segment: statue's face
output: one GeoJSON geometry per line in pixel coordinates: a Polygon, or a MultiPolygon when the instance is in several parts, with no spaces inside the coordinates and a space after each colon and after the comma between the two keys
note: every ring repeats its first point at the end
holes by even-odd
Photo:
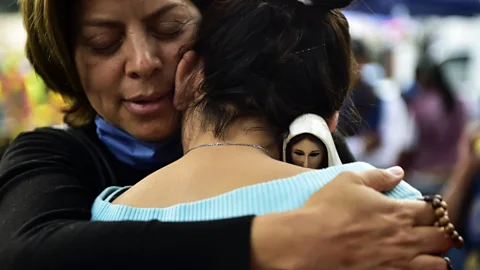
{"type": "Polygon", "coordinates": [[[307,168],[315,169],[319,169],[321,166],[323,158],[328,158],[326,153],[324,151],[322,145],[317,142],[319,140],[315,140],[309,136],[304,139],[293,145],[291,149],[292,160],[293,164],[307,168]]]}

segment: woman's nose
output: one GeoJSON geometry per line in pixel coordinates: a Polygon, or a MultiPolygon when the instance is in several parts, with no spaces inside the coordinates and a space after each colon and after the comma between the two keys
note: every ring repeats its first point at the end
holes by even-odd
{"type": "Polygon", "coordinates": [[[126,66],[126,74],[130,77],[134,79],[149,78],[159,71],[162,67],[162,62],[160,57],[158,51],[153,41],[149,41],[148,38],[139,39],[131,41],[130,51],[130,55],[127,61],[126,66]]]}

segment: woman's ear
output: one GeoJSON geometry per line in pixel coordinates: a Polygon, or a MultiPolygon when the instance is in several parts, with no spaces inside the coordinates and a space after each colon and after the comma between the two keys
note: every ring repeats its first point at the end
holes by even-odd
{"type": "Polygon", "coordinates": [[[339,112],[337,111],[334,115],[327,120],[327,124],[329,128],[330,131],[333,132],[336,130],[338,124],[339,116],[339,112]]]}
{"type": "Polygon", "coordinates": [[[183,56],[180,61],[177,68],[175,80],[175,90],[174,94],[173,103],[176,109],[180,111],[183,111],[187,109],[189,104],[195,99],[195,93],[198,89],[200,81],[197,77],[198,66],[199,60],[197,54],[193,51],[187,51],[183,56]]]}

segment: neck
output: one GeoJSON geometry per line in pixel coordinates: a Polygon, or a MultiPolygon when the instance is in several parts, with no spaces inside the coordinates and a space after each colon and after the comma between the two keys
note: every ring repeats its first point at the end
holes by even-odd
{"type": "MultiPolygon", "coordinates": [[[[196,121],[192,119],[183,121],[183,127],[182,142],[184,153],[193,148],[202,145],[216,143],[245,144],[260,146],[266,149],[272,156],[274,158],[278,160],[280,159],[280,146],[275,140],[274,136],[269,132],[265,123],[261,119],[249,118],[242,119],[239,119],[230,124],[221,138],[214,135],[213,128],[202,128],[200,124],[202,121],[196,121]]],[[[228,147],[218,147],[217,151],[233,151],[228,147]]],[[[245,148],[246,151],[256,151],[261,154],[261,151],[251,148],[245,148]]]]}

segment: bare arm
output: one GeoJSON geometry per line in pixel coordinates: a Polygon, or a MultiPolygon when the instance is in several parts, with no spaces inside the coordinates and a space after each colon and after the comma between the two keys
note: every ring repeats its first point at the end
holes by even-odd
{"type": "Polygon", "coordinates": [[[469,193],[468,191],[472,186],[472,182],[475,176],[480,170],[480,157],[474,146],[474,142],[478,137],[478,128],[472,128],[472,129],[465,131],[458,145],[458,155],[459,159],[450,178],[442,192],[445,199],[449,206],[449,217],[454,224],[460,224],[460,213],[461,213],[469,193]]]}
{"type": "Polygon", "coordinates": [[[460,224],[461,213],[465,203],[468,192],[472,185],[472,181],[476,172],[476,168],[460,162],[456,166],[453,172],[442,193],[443,193],[444,200],[448,203],[449,209],[449,216],[452,223],[456,224],[460,224]]]}

